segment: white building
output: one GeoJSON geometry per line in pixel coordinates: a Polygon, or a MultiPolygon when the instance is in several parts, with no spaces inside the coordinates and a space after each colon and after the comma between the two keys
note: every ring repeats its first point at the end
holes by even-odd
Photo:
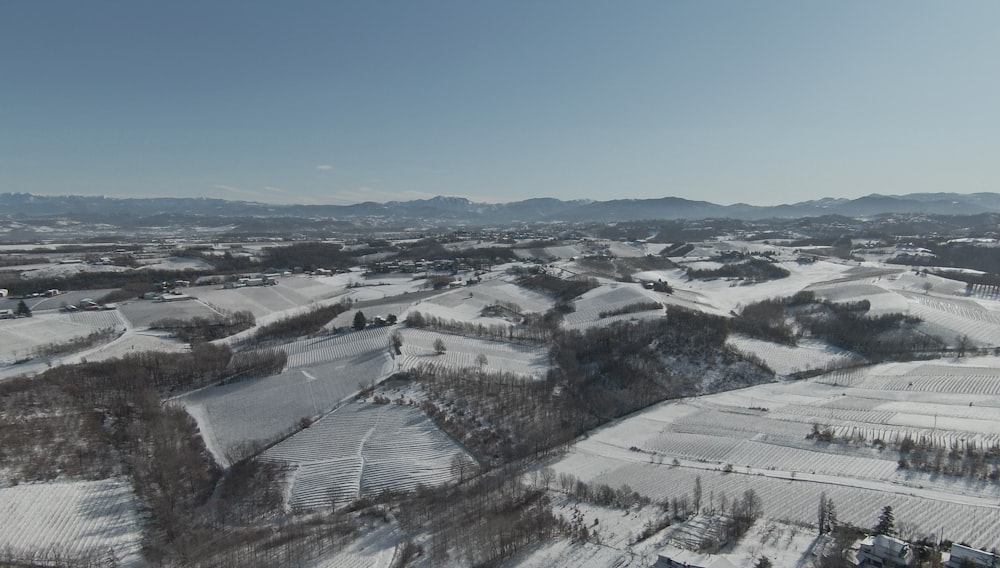
{"type": "Polygon", "coordinates": [[[860,542],[860,549],[857,555],[857,566],[862,567],[893,568],[904,568],[909,566],[914,555],[908,542],[885,535],[874,535],[866,538],[860,542]]]}
{"type": "Polygon", "coordinates": [[[993,568],[998,565],[996,555],[980,550],[958,544],[952,544],[950,551],[950,557],[945,563],[946,568],[959,568],[965,566],[980,568],[993,568]]]}

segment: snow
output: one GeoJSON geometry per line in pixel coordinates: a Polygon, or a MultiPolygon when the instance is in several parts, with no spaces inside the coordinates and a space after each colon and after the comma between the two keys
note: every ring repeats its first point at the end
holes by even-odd
{"type": "Polygon", "coordinates": [[[311,568],[388,568],[393,565],[397,545],[404,537],[395,525],[383,523],[379,520],[372,520],[370,526],[364,527],[362,534],[343,549],[319,560],[311,568]]]}
{"type": "Polygon", "coordinates": [[[844,264],[827,261],[818,261],[804,266],[792,261],[778,262],[778,265],[791,273],[788,277],[754,284],[746,284],[742,281],[729,281],[725,279],[704,280],[692,280],[676,285],[671,280],[671,285],[678,289],[694,291],[705,297],[709,303],[724,312],[739,311],[740,306],[771,298],[792,296],[797,292],[815,283],[837,279],[844,277],[852,267],[844,264]]]}
{"type": "Polygon", "coordinates": [[[897,363],[822,376],[812,380],[774,383],[719,394],[663,403],[594,431],[573,445],[569,453],[553,465],[557,472],[571,473],[585,481],[619,486],[624,483],[654,499],[678,497],[690,491],[695,477],[702,476],[705,495],[724,492],[731,498],[752,487],[764,500],[766,518],[813,524],[820,491],[835,499],[842,520],[867,527],[887,503],[920,534],[939,533],[944,526],[944,537],[985,546],[1000,540],[1000,489],[993,484],[897,470],[898,453],[863,445],[817,443],[806,438],[814,422],[834,427],[837,436],[859,433],[869,439],[899,440],[906,435],[930,435],[945,444],[972,439],[985,445],[1000,442],[1000,358],[980,357],[971,360],[897,363]],[[722,471],[729,463],[734,473],[722,471]],[[974,400],[961,392],[975,393],[974,400]]]}
{"type": "Polygon", "coordinates": [[[390,375],[396,369],[388,347],[389,328],[371,328],[360,332],[302,340],[285,346],[289,359],[288,368],[280,374],[201,389],[177,399],[197,421],[207,445],[220,465],[229,463],[225,453],[241,443],[272,440],[294,429],[300,419],[316,417],[326,413],[364,386],[378,382],[390,375]]]}
{"type": "Polygon", "coordinates": [[[86,356],[88,361],[98,361],[125,356],[129,354],[145,351],[157,351],[171,353],[189,352],[189,346],[184,342],[170,337],[164,333],[145,331],[126,334],[121,341],[115,341],[86,356]]]}
{"type": "MultiPolygon", "coordinates": [[[[550,464],[557,472],[616,487],[626,484],[655,500],[689,496],[696,479],[701,479],[705,509],[753,489],[764,501],[764,517],[743,540],[723,555],[736,566],[751,565],[763,554],[777,566],[804,565],[817,538],[813,524],[820,492],[834,500],[840,520],[869,527],[885,504],[918,535],[933,535],[988,548],[1000,541],[1000,485],[897,469],[897,452],[868,444],[822,443],[806,438],[816,423],[832,429],[835,435],[894,441],[922,435],[944,446],[973,441],[984,446],[1000,443],[1000,357],[979,356],[881,365],[837,371],[808,380],[787,380],[729,392],[659,404],[588,433],[550,464]]],[[[548,348],[396,326],[300,339],[287,344],[288,368],[276,375],[200,390],[172,401],[184,405],[198,423],[209,450],[225,466],[227,452],[244,442],[277,440],[293,431],[303,417],[320,419],[264,451],[264,457],[289,467],[287,506],[293,510],[340,504],[378,491],[453,482],[452,461],[468,454],[406,399],[386,405],[348,401],[356,391],[397,371],[431,365],[475,373],[479,354],[486,355],[488,370],[541,377],[548,369],[548,348]],[[396,357],[388,343],[393,330],[402,334],[402,354],[396,357]],[[432,345],[440,337],[447,351],[438,356],[432,345]]],[[[525,312],[544,312],[554,304],[550,297],[519,286],[499,267],[476,286],[433,292],[409,275],[364,276],[359,272],[322,277],[283,277],[277,286],[228,290],[205,286],[185,290],[198,300],[170,305],[130,301],[118,312],[61,313],[41,310],[35,318],[0,321],[0,364],[45,343],[77,337],[109,325],[128,328],[123,338],[87,352],[88,359],[112,357],[154,345],[183,351],[184,344],[132,328],[166,316],[185,317],[248,309],[264,324],[313,307],[350,299],[359,303],[329,324],[347,328],[359,308],[369,317],[416,310],[441,318],[488,325],[508,322],[479,315],[495,301],[516,303],[525,312]]],[[[751,302],[808,291],[834,302],[870,301],[872,314],[903,312],[922,318],[920,329],[950,342],[965,334],[978,346],[994,347],[1000,334],[1000,301],[965,296],[965,284],[870,262],[822,261],[800,265],[785,248],[727,241],[702,245],[684,259],[688,266],[709,266],[720,250],[770,251],[792,275],[783,279],[752,284],[734,280],[688,280],[682,270],[643,271],[633,276],[638,280],[665,280],[676,292],[656,293],[639,285],[607,281],[576,300],[576,311],[565,318],[567,328],[597,327],[621,319],[661,317],[662,309],[601,319],[599,313],[650,300],[725,315],[751,302]]],[[[125,564],[138,562],[140,536],[134,496],[122,480],[21,485],[0,490],[0,549],[102,551],[112,547],[125,564]]],[[[600,543],[550,542],[520,555],[511,563],[526,566],[650,566],[661,548],[676,544],[706,521],[704,513],[685,526],[671,527],[636,545],[629,543],[658,512],[657,505],[622,512],[580,503],[552,490],[555,513],[566,516],[576,507],[588,521],[599,520],[600,543]]],[[[781,375],[852,362],[853,356],[808,338],[795,348],[734,335],[729,344],[763,359],[781,375]]],[[[401,536],[390,522],[315,565],[324,567],[389,566],[401,536]]],[[[583,245],[519,249],[518,253],[566,258],[587,253],[583,245]]],[[[610,252],[620,257],[645,255],[663,246],[607,242],[610,252]]]]}
{"type": "Polygon", "coordinates": [[[329,506],[332,500],[341,506],[362,496],[376,494],[384,490],[413,490],[419,483],[430,487],[453,480],[452,462],[457,458],[472,460],[459,445],[438,429],[422,411],[410,405],[353,402],[330,413],[307,428],[267,450],[262,458],[295,467],[288,505],[292,510],[329,506]]]}
{"type": "Polygon", "coordinates": [[[416,310],[445,319],[453,319],[463,321],[472,321],[481,318],[480,314],[483,308],[499,302],[518,304],[523,313],[543,312],[549,309],[555,303],[551,298],[543,294],[529,290],[512,283],[501,280],[491,280],[478,285],[450,291],[425,301],[416,310]]]}
{"type": "Polygon", "coordinates": [[[165,270],[175,270],[180,271],[189,269],[202,271],[207,270],[212,270],[214,267],[208,262],[200,259],[184,257],[168,257],[166,258],[160,258],[142,262],[141,269],[165,270]]]}
{"type": "Polygon", "coordinates": [[[0,550],[8,551],[15,557],[43,559],[61,555],[63,559],[90,556],[103,561],[109,559],[112,549],[121,566],[141,566],[141,526],[137,509],[138,504],[127,481],[116,479],[97,481],[72,481],[51,483],[25,484],[0,489],[0,550]]]}
{"type": "Polygon", "coordinates": [[[602,318],[600,313],[618,310],[637,303],[663,302],[662,294],[644,289],[640,284],[627,284],[614,282],[599,287],[586,292],[574,301],[575,311],[566,315],[563,323],[567,328],[576,329],[608,324],[615,321],[632,319],[662,317],[664,313],[663,309],[649,310],[602,318]]]}
{"type": "Polygon", "coordinates": [[[218,311],[198,300],[190,300],[175,302],[159,302],[151,300],[134,300],[119,305],[118,311],[134,325],[141,328],[147,328],[155,322],[165,319],[177,319],[184,320],[196,317],[213,318],[218,315],[218,311]]]}
{"type": "Polygon", "coordinates": [[[77,264],[53,264],[33,266],[21,272],[21,276],[26,279],[37,278],[67,277],[77,274],[88,272],[126,272],[130,270],[128,267],[117,266],[113,265],[99,265],[81,263],[77,264]]]}
{"type": "MultiPolygon", "coordinates": [[[[733,566],[753,566],[762,557],[767,557],[775,567],[811,566],[813,558],[810,553],[815,543],[823,541],[814,531],[794,524],[770,521],[756,522],[744,537],[733,547],[716,557],[727,559],[733,566]]],[[[683,530],[684,526],[678,526],[667,532],[667,539],[673,534],[683,530]]],[[[688,523],[694,524],[701,520],[699,516],[688,523]]]]}
{"type": "Polygon", "coordinates": [[[45,345],[63,343],[90,335],[96,331],[107,328],[121,329],[126,325],[115,312],[100,312],[84,314],[73,314],[51,311],[45,311],[28,318],[0,320],[0,365],[8,365],[19,359],[30,357],[35,349],[45,345]]]}
{"type": "Polygon", "coordinates": [[[300,312],[312,304],[325,305],[338,302],[347,295],[347,286],[354,276],[350,274],[339,274],[326,277],[314,277],[301,275],[278,279],[278,285],[262,287],[248,287],[229,289],[214,287],[190,287],[184,291],[217,310],[238,311],[247,310],[254,314],[259,326],[291,314],[300,312]]]}
{"type": "Polygon", "coordinates": [[[402,369],[416,369],[427,365],[458,370],[470,370],[479,368],[478,355],[485,355],[487,359],[485,370],[510,373],[528,377],[541,378],[549,369],[548,350],[542,345],[522,344],[440,333],[422,329],[401,329],[403,345],[401,349],[400,364],[402,369]],[[437,339],[442,339],[446,348],[445,353],[439,355],[435,352],[434,344],[437,339]]]}
{"type": "Polygon", "coordinates": [[[800,340],[797,346],[791,346],[765,341],[744,336],[733,335],[728,339],[727,343],[742,352],[758,356],[773,370],[780,375],[785,375],[813,369],[822,369],[832,365],[845,365],[860,360],[851,353],[837,349],[821,341],[813,340],[800,340]]]}

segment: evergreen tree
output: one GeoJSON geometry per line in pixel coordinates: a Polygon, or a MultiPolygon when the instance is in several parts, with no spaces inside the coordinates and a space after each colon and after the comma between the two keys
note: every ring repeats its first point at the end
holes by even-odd
{"type": "Polygon", "coordinates": [[[401,335],[398,331],[394,331],[390,336],[390,341],[396,355],[401,355],[402,353],[401,348],[403,344],[401,335]]]}
{"type": "Polygon", "coordinates": [[[25,317],[32,317],[32,311],[22,299],[17,306],[15,311],[18,316],[25,317]]]}
{"type": "Polygon", "coordinates": [[[836,513],[834,503],[832,499],[827,499],[827,507],[825,519],[825,524],[826,532],[830,533],[834,531],[837,521],[836,513]]]}
{"type": "Polygon", "coordinates": [[[894,514],[891,506],[887,505],[883,509],[877,524],[874,529],[874,534],[879,535],[892,535],[894,532],[894,514]]]}
{"type": "Polygon", "coordinates": [[[834,504],[832,499],[826,497],[825,491],[820,497],[820,503],[818,511],[818,522],[819,534],[833,533],[836,523],[836,513],[834,504]]]}
{"type": "Polygon", "coordinates": [[[820,535],[825,534],[827,505],[827,498],[825,492],[821,492],[818,510],[817,522],[818,530],[820,535]]]}
{"type": "Polygon", "coordinates": [[[363,330],[367,323],[366,317],[364,316],[363,312],[359,310],[356,314],[353,321],[353,328],[356,330],[363,330]]]}

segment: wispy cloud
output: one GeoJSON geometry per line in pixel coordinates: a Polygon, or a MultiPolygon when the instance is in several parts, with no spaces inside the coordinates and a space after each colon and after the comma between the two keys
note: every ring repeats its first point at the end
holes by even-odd
{"type": "Polygon", "coordinates": [[[270,192],[283,194],[287,193],[285,189],[280,188],[276,187],[266,186],[263,189],[270,192]]]}
{"type": "Polygon", "coordinates": [[[333,166],[328,164],[320,164],[322,165],[317,165],[315,169],[323,171],[328,171],[333,169],[333,166]]]}

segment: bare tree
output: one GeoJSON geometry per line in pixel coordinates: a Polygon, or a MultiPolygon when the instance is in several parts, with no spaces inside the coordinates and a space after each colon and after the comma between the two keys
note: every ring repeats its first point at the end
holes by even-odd
{"type": "Polygon", "coordinates": [[[695,483],[693,491],[693,507],[696,514],[700,511],[701,506],[702,494],[702,489],[701,476],[696,476],[695,483]]]}
{"type": "Polygon", "coordinates": [[[545,489],[547,489],[550,487],[556,476],[554,469],[550,467],[545,467],[540,471],[541,481],[544,485],[545,489]]]}
{"type": "Polygon", "coordinates": [[[968,335],[964,334],[960,334],[956,339],[956,348],[959,357],[963,357],[968,350],[971,346],[971,341],[968,335]]]}
{"type": "Polygon", "coordinates": [[[438,355],[443,355],[446,351],[446,347],[444,341],[440,338],[436,338],[433,344],[434,351],[438,355]]]}

